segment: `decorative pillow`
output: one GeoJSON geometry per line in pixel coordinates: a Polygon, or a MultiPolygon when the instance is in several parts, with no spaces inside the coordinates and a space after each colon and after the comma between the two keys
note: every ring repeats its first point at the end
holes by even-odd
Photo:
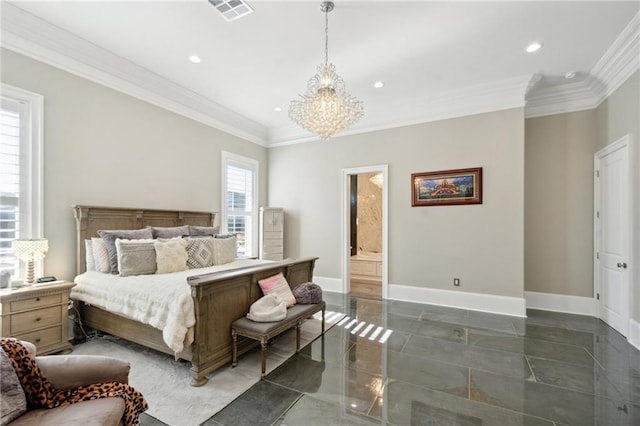
{"type": "Polygon", "coordinates": [[[237,251],[237,247],[235,235],[234,237],[221,239],[216,238],[212,238],[214,245],[213,265],[220,265],[232,262],[236,259],[237,251]]]}
{"type": "Polygon", "coordinates": [[[147,227],[152,230],[153,238],[169,238],[180,237],[184,236],[189,235],[189,228],[188,224],[183,226],[171,227],[147,227]]]}
{"type": "Polygon", "coordinates": [[[102,238],[105,243],[109,257],[110,266],[112,274],[118,274],[117,251],[115,245],[115,241],[117,238],[124,239],[152,239],[153,235],[150,228],[143,228],[145,229],[133,230],[101,230],[97,232],[102,238]]]}
{"type": "Polygon", "coordinates": [[[124,277],[125,276],[149,274],[154,274],[157,268],[156,259],[156,253],[153,239],[136,240],[116,239],[115,243],[117,252],[119,275],[124,277]]]}
{"type": "Polygon", "coordinates": [[[207,235],[212,236],[219,233],[220,229],[220,226],[209,227],[189,225],[189,230],[188,235],[193,236],[200,236],[207,235]]]}
{"type": "Polygon", "coordinates": [[[106,246],[102,238],[95,237],[91,238],[95,269],[95,270],[99,272],[106,273],[110,273],[111,271],[109,257],[106,246]]]}
{"type": "Polygon", "coordinates": [[[229,238],[236,237],[236,234],[216,234],[212,237],[220,239],[225,239],[229,238]]]}
{"type": "Polygon", "coordinates": [[[246,317],[250,320],[258,322],[274,322],[283,320],[286,317],[287,311],[286,303],[275,294],[270,294],[259,299],[250,306],[250,310],[246,317]]]}
{"type": "Polygon", "coordinates": [[[162,241],[155,240],[153,244],[155,248],[156,254],[157,269],[156,273],[158,274],[182,271],[187,269],[187,260],[188,258],[186,249],[187,245],[187,241],[183,239],[170,239],[172,240],[162,241]]]}
{"type": "Polygon", "coordinates": [[[314,304],[322,302],[322,290],[320,286],[312,282],[306,282],[296,287],[292,292],[295,298],[297,303],[302,304],[314,304]]]}
{"type": "Polygon", "coordinates": [[[209,267],[214,265],[214,243],[213,238],[209,237],[205,238],[199,237],[187,239],[187,248],[186,248],[188,256],[187,263],[189,269],[209,267]]]}
{"type": "Polygon", "coordinates": [[[0,402],[0,424],[6,425],[26,412],[27,408],[27,403],[25,394],[9,358],[2,348],[0,348],[0,391],[1,395],[0,402]]]}
{"type": "Polygon", "coordinates": [[[258,281],[264,295],[275,294],[282,300],[284,300],[287,306],[290,307],[296,304],[296,300],[286,279],[282,273],[279,273],[275,275],[258,281]]]}
{"type": "Polygon", "coordinates": [[[85,259],[86,271],[95,271],[96,269],[95,261],[93,251],[92,243],[91,239],[85,239],[85,259]]]}

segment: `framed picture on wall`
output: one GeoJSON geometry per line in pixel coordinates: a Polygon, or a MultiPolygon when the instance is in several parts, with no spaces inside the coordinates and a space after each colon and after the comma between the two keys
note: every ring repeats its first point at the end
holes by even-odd
{"type": "Polygon", "coordinates": [[[411,175],[412,195],[412,206],[432,206],[449,205],[482,204],[482,167],[477,168],[471,168],[431,172],[415,173],[411,175]]]}

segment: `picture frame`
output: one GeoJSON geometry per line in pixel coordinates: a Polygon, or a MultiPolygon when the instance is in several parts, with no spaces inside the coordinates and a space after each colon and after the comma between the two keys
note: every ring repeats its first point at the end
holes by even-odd
{"type": "Polygon", "coordinates": [[[411,176],[412,207],[423,206],[482,204],[482,167],[473,168],[459,169],[418,173],[413,173],[411,176]]]}

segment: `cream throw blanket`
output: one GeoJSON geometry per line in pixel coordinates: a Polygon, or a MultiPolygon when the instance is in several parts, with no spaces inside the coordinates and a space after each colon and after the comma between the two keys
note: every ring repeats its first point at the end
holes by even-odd
{"type": "Polygon", "coordinates": [[[283,320],[287,314],[287,309],[285,301],[281,299],[275,294],[269,294],[259,299],[250,306],[250,310],[246,317],[249,319],[256,322],[275,322],[283,320]]]}
{"type": "Polygon", "coordinates": [[[77,276],[74,281],[77,285],[71,289],[71,299],[80,300],[111,312],[117,313],[151,326],[162,331],[164,342],[178,355],[193,342],[193,328],[195,324],[194,304],[191,295],[191,288],[187,283],[187,277],[220,271],[253,266],[270,262],[254,259],[238,259],[230,263],[210,267],[163,274],[129,276],[125,277],[93,271],[88,271],[77,276]]]}

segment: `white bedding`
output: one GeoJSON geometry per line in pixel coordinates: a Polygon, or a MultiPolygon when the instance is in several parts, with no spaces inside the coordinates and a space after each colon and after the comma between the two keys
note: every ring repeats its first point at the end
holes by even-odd
{"type": "Polygon", "coordinates": [[[209,273],[270,263],[269,261],[250,259],[238,259],[230,263],[206,268],[194,269],[164,274],[129,276],[125,277],[93,271],[88,271],[77,276],[74,281],[77,285],[71,289],[71,297],[114,313],[120,314],[151,326],[162,331],[164,341],[177,355],[192,343],[195,320],[194,305],[191,296],[191,288],[187,283],[187,277],[209,273]]]}

